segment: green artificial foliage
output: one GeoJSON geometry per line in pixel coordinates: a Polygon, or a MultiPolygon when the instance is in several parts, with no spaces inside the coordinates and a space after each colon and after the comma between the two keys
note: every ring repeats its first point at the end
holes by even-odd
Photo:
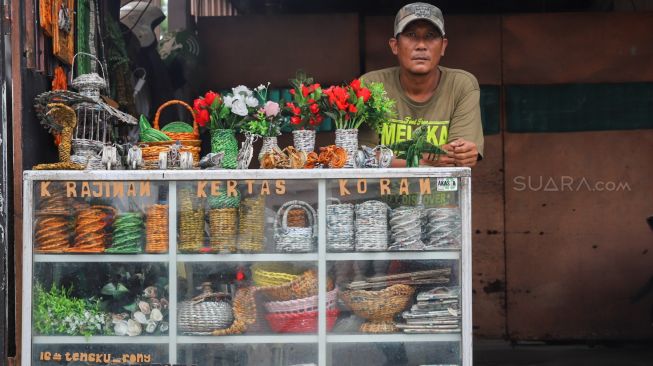
{"type": "Polygon", "coordinates": [[[102,311],[98,300],[90,300],[74,298],[70,295],[72,288],[67,289],[63,286],[60,288],[53,285],[47,292],[40,283],[35,283],[34,290],[33,326],[36,332],[43,335],[52,335],[63,334],[72,336],[77,335],[88,336],[102,334],[111,334],[107,324],[109,320],[108,314],[102,311]]]}
{"type": "Polygon", "coordinates": [[[427,131],[425,127],[421,126],[413,131],[412,139],[398,143],[389,146],[393,151],[397,152],[397,158],[406,159],[406,167],[419,167],[419,163],[422,158],[423,153],[442,155],[448,154],[438,146],[434,145],[427,141],[427,131]]]}

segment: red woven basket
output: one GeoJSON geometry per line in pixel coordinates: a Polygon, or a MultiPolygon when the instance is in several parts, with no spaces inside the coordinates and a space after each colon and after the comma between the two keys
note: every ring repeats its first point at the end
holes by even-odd
{"type": "MultiPolygon", "coordinates": [[[[312,333],[317,331],[318,316],[318,312],[304,312],[300,313],[272,313],[265,315],[272,330],[279,333],[312,333]]],[[[327,330],[330,331],[334,326],[340,311],[337,309],[327,310],[327,330]]]]}

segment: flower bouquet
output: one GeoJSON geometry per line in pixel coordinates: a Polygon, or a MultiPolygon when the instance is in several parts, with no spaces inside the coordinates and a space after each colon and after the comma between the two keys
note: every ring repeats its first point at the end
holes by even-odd
{"type": "Polygon", "coordinates": [[[223,96],[212,91],[207,92],[205,95],[194,100],[195,119],[199,125],[204,127],[208,126],[211,136],[211,149],[213,153],[223,152],[224,156],[222,162],[222,168],[235,169],[237,165],[238,148],[235,136],[236,130],[243,125],[250,113],[259,105],[259,101],[253,94],[252,90],[242,85],[232,88],[232,93],[223,96]]]}
{"type": "Polygon", "coordinates": [[[358,148],[358,129],[361,124],[367,120],[371,106],[371,91],[363,85],[359,79],[354,79],[350,84],[343,86],[332,86],[324,90],[326,97],[323,102],[326,115],[332,118],[336,126],[336,145],[344,148],[347,152],[348,157],[345,167],[354,167],[354,155],[358,148]]]}
{"type": "Polygon", "coordinates": [[[258,156],[260,162],[266,153],[278,148],[277,138],[281,133],[281,122],[282,122],[279,103],[268,100],[268,90],[270,83],[268,82],[266,86],[262,84],[255,88],[255,92],[259,101],[260,106],[243,128],[243,129],[251,134],[263,137],[263,144],[258,156]]]}
{"type": "Polygon", "coordinates": [[[290,80],[292,88],[289,93],[292,95],[292,101],[286,103],[285,107],[285,111],[290,117],[290,125],[293,129],[293,141],[294,147],[301,151],[308,153],[314,151],[315,141],[315,129],[322,123],[324,116],[320,109],[319,102],[323,95],[322,89],[319,83],[314,83],[312,78],[308,77],[303,73],[299,72],[296,78],[290,80]]]}

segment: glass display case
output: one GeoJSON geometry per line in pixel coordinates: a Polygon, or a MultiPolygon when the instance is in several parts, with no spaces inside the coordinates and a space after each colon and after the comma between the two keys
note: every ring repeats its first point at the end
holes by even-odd
{"type": "Polygon", "coordinates": [[[472,365],[471,286],[471,184],[469,168],[403,169],[153,171],[29,171],[24,173],[22,365],[153,364],[202,365],[394,365],[472,365]]]}

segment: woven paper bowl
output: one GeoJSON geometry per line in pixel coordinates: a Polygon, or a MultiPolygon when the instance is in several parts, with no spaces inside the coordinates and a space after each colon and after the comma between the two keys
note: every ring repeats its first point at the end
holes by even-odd
{"type": "Polygon", "coordinates": [[[360,331],[367,333],[392,333],[398,330],[393,321],[394,316],[405,309],[410,302],[415,289],[407,285],[397,284],[378,291],[356,290],[341,292],[340,296],[346,306],[350,309],[358,316],[369,321],[361,325],[360,331]]]}
{"type": "MultiPolygon", "coordinates": [[[[300,299],[316,295],[318,291],[318,280],[316,271],[312,269],[306,271],[302,274],[291,281],[281,285],[264,287],[260,287],[259,290],[269,301],[284,301],[300,299]]],[[[333,282],[330,278],[327,278],[327,291],[331,291],[334,287],[333,282]]]]}

